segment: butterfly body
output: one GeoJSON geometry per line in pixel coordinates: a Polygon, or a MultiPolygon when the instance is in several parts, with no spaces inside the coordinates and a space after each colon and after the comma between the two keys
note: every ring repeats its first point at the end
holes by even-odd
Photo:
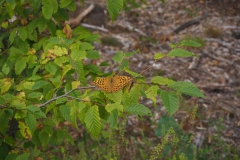
{"type": "Polygon", "coordinates": [[[103,91],[109,93],[113,92],[117,92],[121,90],[123,90],[121,89],[132,81],[132,78],[127,76],[117,76],[110,78],[108,77],[104,78],[100,78],[96,80],[92,83],[93,85],[99,88],[103,91]]]}

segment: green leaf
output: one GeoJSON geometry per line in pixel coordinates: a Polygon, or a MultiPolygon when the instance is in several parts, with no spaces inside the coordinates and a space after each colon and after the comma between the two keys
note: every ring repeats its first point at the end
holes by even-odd
{"type": "Polygon", "coordinates": [[[105,61],[105,62],[100,63],[99,67],[100,66],[110,66],[110,64],[109,63],[105,61]]]}
{"type": "Polygon", "coordinates": [[[0,127],[0,131],[4,136],[6,134],[8,126],[9,120],[9,116],[3,111],[5,110],[0,110],[0,121],[1,123],[0,127]]]}
{"type": "Polygon", "coordinates": [[[124,70],[125,71],[134,77],[139,76],[139,77],[143,75],[139,75],[139,73],[132,71],[127,67],[125,67],[124,70]]]}
{"type": "Polygon", "coordinates": [[[25,109],[26,105],[23,101],[15,99],[15,100],[12,101],[10,105],[11,106],[15,107],[19,109],[25,109]]]}
{"type": "Polygon", "coordinates": [[[78,38],[77,39],[81,40],[86,38],[90,36],[91,34],[91,32],[85,28],[81,26],[79,26],[75,28],[72,32],[73,35],[78,35],[78,38]]]}
{"type": "Polygon", "coordinates": [[[32,41],[37,42],[38,41],[38,37],[36,29],[35,31],[34,29],[31,33],[28,28],[28,39],[30,39],[32,41]]]}
{"type": "Polygon", "coordinates": [[[6,61],[3,66],[2,69],[3,74],[7,75],[7,73],[8,75],[12,67],[13,63],[10,61],[6,61]]]}
{"type": "Polygon", "coordinates": [[[57,112],[52,115],[52,119],[56,126],[58,126],[58,124],[62,121],[63,121],[62,115],[58,112],[57,112]]]}
{"type": "Polygon", "coordinates": [[[161,85],[170,85],[175,83],[176,82],[170,79],[159,76],[155,76],[157,77],[153,77],[151,80],[151,82],[161,85]]]}
{"type": "Polygon", "coordinates": [[[138,115],[141,116],[152,116],[151,110],[146,107],[145,106],[138,103],[136,104],[132,104],[128,106],[124,109],[125,111],[126,112],[132,114],[138,115]]]}
{"type": "MultiPolygon", "coordinates": [[[[57,45],[61,44],[64,40],[64,38],[62,37],[54,37],[50,38],[46,41],[49,42],[50,42],[57,45]]],[[[59,46],[58,45],[58,47],[59,47],[59,46]]]]}
{"type": "Polygon", "coordinates": [[[31,7],[31,9],[32,9],[34,14],[37,14],[39,11],[42,4],[42,1],[34,0],[30,0],[28,1],[31,7]]]}
{"type": "Polygon", "coordinates": [[[44,123],[44,128],[45,132],[46,132],[50,135],[54,134],[53,133],[53,132],[54,126],[53,128],[54,124],[52,121],[53,125],[49,126],[50,125],[45,125],[45,121],[44,123]]]}
{"type": "Polygon", "coordinates": [[[10,32],[9,40],[11,43],[11,45],[14,41],[17,34],[17,29],[15,29],[17,28],[13,29],[11,33],[10,32]]]}
{"type": "Polygon", "coordinates": [[[177,96],[174,92],[161,91],[161,95],[160,93],[161,98],[166,110],[171,117],[178,109],[179,102],[179,98],[177,96]]]}
{"type": "Polygon", "coordinates": [[[31,105],[29,105],[28,107],[27,105],[27,110],[31,113],[35,115],[37,115],[41,117],[46,118],[46,115],[41,111],[39,107],[31,105]]]}
{"type": "Polygon", "coordinates": [[[74,145],[74,141],[72,137],[68,131],[64,130],[64,138],[65,138],[72,144],[70,145],[74,145]]]}
{"type": "Polygon", "coordinates": [[[61,67],[65,64],[63,63],[69,62],[69,57],[65,56],[60,56],[62,57],[58,57],[54,59],[54,62],[59,66],[61,67]]]}
{"type": "Polygon", "coordinates": [[[45,65],[45,69],[50,73],[53,75],[55,75],[55,74],[57,70],[57,66],[52,63],[47,63],[49,64],[45,65]]]}
{"type": "Polygon", "coordinates": [[[85,119],[86,127],[90,133],[94,136],[98,136],[101,130],[101,125],[99,113],[98,108],[99,107],[95,105],[90,108],[88,110],[86,114],[85,119]]]}
{"type": "Polygon", "coordinates": [[[33,92],[29,94],[28,97],[30,99],[38,99],[39,100],[43,98],[43,96],[41,92],[33,92]]]}
{"type": "Polygon", "coordinates": [[[18,160],[27,160],[30,154],[31,153],[25,153],[20,155],[15,159],[18,160]]]}
{"type": "Polygon", "coordinates": [[[15,66],[15,72],[17,75],[21,74],[21,73],[26,67],[27,57],[24,57],[20,58],[16,61],[15,66]]]}
{"type": "Polygon", "coordinates": [[[120,64],[118,68],[119,68],[119,71],[117,72],[122,72],[123,69],[128,68],[129,64],[129,60],[127,59],[123,59],[122,63],[120,64]]]}
{"type": "Polygon", "coordinates": [[[34,90],[42,88],[46,85],[49,84],[48,82],[44,80],[40,80],[40,81],[35,82],[33,86],[32,85],[32,90],[34,90]]]}
{"type": "Polygon", "coordinates": [[[35,117],[36,116],[34,116],[31,114],[27,114],[26,119],[25,117],[25,122],[26,124],[29,128],[32,134],[33,134],[36,129],[37,125],[37,121],[35,117]]]}
{"type": "Polygon", "coordinates": [[[46,19],[42,18],[41,17],[38,21],[38,25],[37,26],[40,33],[42,33],[43,29],[44,31],[47,26],[47,22],[46,19]]]}
{"type": "Polygon", "coordinates": [[[85,69],[87,69],[93,73],[101,73],[101,71],[98,66],[91,64],[88,65],[87,66],[86,64],[85,69]]]}
{"type": "Polygon", "coordinates": [[[100,42],[100,40],[99,40],[101,36],[98,34],[93,34],[89,36],[84,40],[87,42],[93,43],[94,42],[100,42]]]}
{"type": "Polygon", "coordinates": [[[111,18],[112,22],[113,21],[115,20],[117,16],[120,12],[123,7],[123,0],[107,0],[107,9],[111,18]]]}
{"type": "Polygon", "coordinates": [[[71,122],[70,112],[70,108],[69,107],[65,105],[61,105],[60,107],[60,111],[66,121],[71,122]]]}
{"type": "Polygon", "coordinates": [[[67,97],[61,97],[63,98],[59,98],[56,100],[56,104],[60,104],[65,102],[69,100],[68,99],[67,97]]]}
{"type": "Polygon", "coordinates": [[[155,54],[154,55],[154,59],[157,60],[162,58],[166,55],[162,53],[157,53],[155,54]]]}
{"type": "Polygon", "coordinates": [[[42,145],[42,146],[46,146],[48,144],[49,140],[49,134],[44,130],[43,130],[39,132],[39,138],[42,145]]]}
{"type": "Polygon", "coordinates": [[[124,56],[126,57],[130,57],[139,52],[139,50],[131,52],[129,52],[125,53],[124,56]]]}
{"type": "Polygon", "coordinates": [[[201,91],[201,90],[198,89],[193,83],[189,82],[177,82],[172,84],[168,87],[170,87],[176,90],[181,93],[185,93],[184,94],[196,97],[206,98],[205,97],[201,91]]]}
{"type": "Polygon", "coordinates": [[[84,42],[80,44],[80,50],[92,50],[94,47],[92,44],[85,42],[84,42]]]}
{"type": "Polygon", "coordinates": [[[70,110],[70,115],[71,121],[74,126],[74,127],[78,129],[77,122],[77,117],[79,114],[78,105],[77,107],[77,102],[73,101],[72,101],[68,103],[67,102],[67,106],[69,106],[70,110]]]}
{"type": "Polygon", "coordinates": [[[174,49],[170,51],[167,55],[169,57],[176,57],[174,56],[179,57],[185,57],[198,56],[193,53],[188,51],[187,51],[183,49],[177,48],[178,49],[174,49]]]}
{"type": "Polygon", "coordinates": [[[82,124],[83,123],[85,122],[86,112],[87,112],[89,107],[85,106],[87,105],[81,102],[79,102],[77,108],[78,106],[78,110],[79,112],[78,117],[82,124]]]}
{"type": "Polygon", "coordinates": [[[38,19],[34,19],[30,22],[29,22],[28,26],[27,24],[28,29],[32,31],[36,28],[38,23],[38,19]]]}
{"type": "Polygon", "coordinates": [[[19,110],[17,111],[16,112],[16,113],[14,117],[14,118],[19,119],[25,118],[27,114],[26,110],[19,110]]]}
{"type": "Polygon", "coordinates": [[[56,31],[56,25],[51,19],[47,24],[47,26],[52,35],[55,35],[56,31]]]}
{"type": "MultiPolygon", "coordinates": [[[[3,149],[3,153],[7,154],[8,154],[6,158],[4,159],[7,160],[17,160],[15,159],[19,156],[18,155],[17,153],[8,153],[8,151],[4,151],[3,149]]],[[[5,154],[2,154],[0,151],[0,155],[3,155],[5,154]]],[[[8,148],[10,146],[7,145],[6,147],[8,148]]],[[[1,152],[1,148],[0,150],[1,152]]]]}
{"type": "MultiPolygon", "coordinates": [[[[56,0],[50,0],[52,1],[48,1],[48,2],[51,6],[53,9],[53,13],[56,13],[58,10],[58,1],[56,0]]],[[[56,26],[56,25],[55,24],[55,26],[56,26]]]]}
{"type": "Polygon", "coordinates": [[[47,126],[53,127],[55,125],[52,119],[50,118],[46,118],[43,123],[46,127],[47,126]]]}
{"type": "Polygon", "coordinates": [[[82,60],[82,59],[86,58],[86,51],[77,49],[73,49],[70,55],[70,56],[74,61],[78,60],[82,60]]]}
{"type": "Polygon", "coordinates": [[[147,89],[146,94],[147,98],[151,99],[153,101],[153,105],[156,106],[156,100],[157,92],[159,88],[158,86],[154,85],[152,86],[151,87],[147,89]]]}
{"type": "Polygon", "coordinates": [[[192,40],[184,40],[180,42],[180,45],[183,46],[187,46],[196,47],[200,47],[201,45],[201,44],[196,42],[192,40]]]}
{"type": "Polygon", "coordinates": [[[138,103],[140,96],[141,85],[137,84],[135,84],[131,89],[131,91],[129,93],[129,97],[128,101],[130,104],[134,103],[138,103]]]}
{"type": "Polygon", "coordinates": [[[71,4],[72,0],[61,0],[60,3],[59,7],[62,8],[64,8],[71,4]]]}
{"type": "Polygon", "coordinates": [[[19,30],[19,36],[24,42],[27,38],[27,27],[21,27],[19,30]]]}
{"type": "Polygon", "coordinates": [[[120,104],[122,97],[122,90],[118,91],[120,92],[112,93],[108,93],[104,92],[105,96],[109,99],[115,102],[119,102],[120,104]]]}
{"type": "Polygon", "coordinates": [[[86,56],[87,58],[92,59],[99,59],[101,57],[98,51],[94,50],[88,50],[86,56]]]}
{"type": "Polygon", "coordinates": [[[0,104],[5,105],[6,105],[7,100],[8,101],[10,101],[14,100],[15,96],[9,93],[7,93],[3,95],[2,96],[0,99],[0,104]]]}
{"type": "Polygon", "coordinates": [[[76,69],[79,75],[79,79],[82,86],[83,85],[87,84],[87,78],[85,76],[84,67],[83,69],[83,64],[82,60],[78,60],[74,63],[76,64],[76,69]]]}
{"type": "Polygon", "coordinates": [[[52,16],[53,12],[53,8],[50,4],[49,2],[51,1],[46,0],[42,0],[42,4],[43,4],[42,8],[42,12],[44,16],[46,19],[50,19],[52,16]]]}
{"type": "Polygon", "coordinates": [[[112,58],[112,60],[116,62],[121,63],[123,59],[123,52],[120,51],[116,53],[112,58]]]}
{"type": "Polygon", "coordinates": [[[117,127],[118,112],[117,108],[116,110],[115,108],[111,113],[107,121],[108,122],[110,123],[110,127],[113,129],[116,129],[117,127]]]}
{"type": "Polygon", "coordinates": [[[111,112],[115,109],[116,109],[121,112],[123,112],[123,106],[121,104],[117,103],[112,103],[114,104],[107,104],[105,108],[107,111],[107,112],[111,112]]]}
{"type": "Polygon", "coordinates": [[[76,5],[75,1],[73,1],[65,8],[72,12],[75,11],[77,6],[76,5]]]}

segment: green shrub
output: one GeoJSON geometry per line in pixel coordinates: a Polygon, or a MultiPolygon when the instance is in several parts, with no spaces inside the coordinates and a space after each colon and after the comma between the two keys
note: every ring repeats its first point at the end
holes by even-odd
{"type": "MultiPolygon", "coordinates": [[[[192,96],[204,98],[202,92],[193,84],[189,82],[184,82],[174,81],[164,77],[158,76],[151,78],[151,83],[146,83],[145,78],[141,74],[131,71],[128,66],[130,62],[129,58],[138,52],[132,52],[124,53],[120,51],[111,59],[119,65],[119,73],[127,72],[133,80],[133,85],[125,88],[116,93],[108,93],[94,89],[91,83],[97,77],[104,77],[112,74],[112,72],[104,73],[101,71],[100,66],[85,63],[85,59],[100,59],[101,57],[98,51],[94,49],[93,42],[99,41],[100,35],[92,33],[83,27],[77,27],[73,29],[68,25],[63,25],[62,22],[68,20],[68,16],[67,11],[73,11],[77,8],[74,0],[61,0],[60,3],[56,0],[45,0],[39,1],[31,0],[23,1],[5,0],[1,1],[0,20],[1,25],[0,46],[1,50],[0,91],[0,138],[0,159],[25,159],[42,158],[47,159],[59,157],[59,149],[63,158],[67,154],[63,146],[74,145],[74,141],[70,135],[68,129],[72,126],[78,129],[80,124],[86,129],[93,139],[100,141],[105,127],[109,125],[110,128],[113,132],[118,126],[118,117],[126,119],[127,115],[132,114],[139,116],[151,116],[151,111],[145,106],[139,103],[140,97],[151,99],[156,107],[156,96],[160,97],[169,115],[173,115],[178,109],[179,99],[183,93],[192,96]],[[165,86],[163,90],[160,86],[165,86]],[[60,149],[56,148],[61,145],[60,149]]],[[[188,57],[197,55],[180,48],[183,46],[190,46],[197,47],[200,45],[193,41],[183,41],[176,45],[172,45],[172,50],[167,54],[156,53],[154,59],[157,60],[167,57],[188,57]]],[[[116,19],[123,6],[123,0],[108,0],[108,10],[112,20],[116,19]]],[[[118,157],[116,150],[116,143],[111,141],[112,147],[111,154],[105,156],[114,157],[118,157]]],[[[79,144],[82,157],[86,156],[85,152],[82,146],[84,144],[79,144]]],[[[110,77],[110,87],[114,83],[110,77]]],[[[101,64],[103,66],[109,65],[106,62],[101,64]]],[[[95,145],[96,155],[98,152],[95,145]]],[[[184,157],[184,155],[178,155],[184,157]]]]}

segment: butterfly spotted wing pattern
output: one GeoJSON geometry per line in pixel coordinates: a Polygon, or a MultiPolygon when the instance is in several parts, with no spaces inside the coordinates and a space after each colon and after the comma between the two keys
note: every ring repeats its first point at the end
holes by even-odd
{"type": "Polygon", "coordinates": [[[93,85],[101,89],[102,91],[110,93],[108,92],[111,92],[111,78],[100,78],[96,80],[93,82],[93,85]]]}
{"type": "Polygon", "coordinates": [[[121,90],[123,90],[121,89],[132,81],[132,78],[127,76],[116,76],[113,78],[112,85],[112,92],[117,92],[121,90]]]}
{"type": "Polygon", "coordinates": [[[113,92],[117,92],[121,90],[121,89],[132,81],[132,78],[127,76],[116,76],[112,78],[100,78],[94,81],[93,84],[94,85],[99,88],[103,91],[108,93],[113,92]]]}

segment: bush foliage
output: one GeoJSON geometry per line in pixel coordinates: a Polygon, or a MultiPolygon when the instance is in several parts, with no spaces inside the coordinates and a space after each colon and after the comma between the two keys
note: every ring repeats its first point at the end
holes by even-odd
{"type": "MultiPolygon", "coordinates": [[[[64,141],[74,145],[74,141],[70,135],[65,125],[66,121],[78,129],[80,125],[86,129],[93,139],[99,139],[104,126],[108,125],[113,130],[119,126],[118,117],[126,119],[128,115],[133,114],[139,116],[152,116],[151,110],[139,103],[139,99],[142,97],[152,100],[153,104],[157,107],[156,98],[160,97],[167,112],[171,117],[178,109],[179,105],[179,100],[182,94],[204,98],[202,92],[193,84],[189,82],[174,81],[165,77],[157,76],[151,78],[151,83],[146,83],[145,77],[138,73],[133,72],[129,67],[129,58],[135,55],[136,51],[125,53],[120,51],[111,59],[119,65],[119,73],[126,72],[134,79],[133,84],[116,93],[108,93],[95,89],[90,83],[97,77],[103,77],[111,75],[111,72],[105,73],[101,71],[101,67],[109,65],[106,61],[99,66],[91,63],[87,63],[86,59],[100,59],[101,57],[98,51],[93,47],[93,42],[99,42],[100,35],[92,33],[84,27],[79,26],[73,29],[69,25],[62,23],[68,20],[68,11],[74,11],[76,8],[76,3],[72,0],[41,0],[1,0],[0,18],[0,45],[1,53],[0,64],[1,68],[0,73],[0,123],[0,159],[30,159],[42,157],[47,159],[51,158],[44,154],[47,148],[62,145],[64,141]]],[[[188,57],[197,55],[183,49],[182,46],[188,46],[197,47],[200,45],[193,41],[183,41],[178,44],[174,45],[168,54],[156,53],[154,57],[155,61],[167,57],[188,57]]],[[[116,19],[123,6],[123,0],[108,0],[107,3],[108,12],[112,20],[116,19]]]]}

